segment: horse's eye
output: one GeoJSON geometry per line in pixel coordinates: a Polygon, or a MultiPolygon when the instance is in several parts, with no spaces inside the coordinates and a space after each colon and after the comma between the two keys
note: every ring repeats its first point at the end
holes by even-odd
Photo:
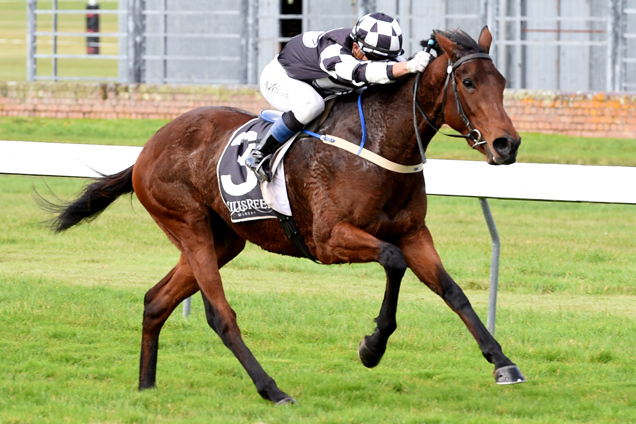
{"type": "Polygon", "coordinates": [[[467,78],[467,79],[462,80],[462,82],[465,88],[469,89],[473,89],[475,88],[475,84],[474,84],[473,80],[467,78]]]}

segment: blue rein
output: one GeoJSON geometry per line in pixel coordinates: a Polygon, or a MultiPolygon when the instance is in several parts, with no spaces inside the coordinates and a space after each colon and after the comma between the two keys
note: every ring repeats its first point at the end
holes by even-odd
{"type": "MultiPolygon", "coordinates": [[[[360,155],[364,147],[366,138],[366,125],[361,102],[363,90],[358,97],[358,110],[361,124],[362,132],[362,136],[358,151],[356,155],[360,155]]],[[[327,136],[323,135],[307,130],[303,129],[302,132],[316,138],[333,142],[334,140],[327,136]]],[[[265,112],[267,111],[262,111],[260,117],[267,122],[274,123],[276,119],[270,115],[265,112]]]]}
{"type": "Polygon", "coordinates": [[[359,115],[361,123],[362,131],[362,137],[359,149],[356,155],[360,155],[364,146],[366,138],[366,126],[363,112],[361,100],[363,91],[361,92],[358,98],[358,107],[359,115]]]}

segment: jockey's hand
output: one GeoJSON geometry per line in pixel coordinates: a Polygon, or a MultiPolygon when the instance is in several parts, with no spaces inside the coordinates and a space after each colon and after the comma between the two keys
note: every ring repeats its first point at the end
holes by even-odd
{"type": "Polygon", "coordinates": [[[431,52],[429,53],[425,51],[420,51],[411,59],[406,63],[407,69],[409,73],[422,72],[433,58],[437,56],[435,50],[431,50],[431,52]]]}

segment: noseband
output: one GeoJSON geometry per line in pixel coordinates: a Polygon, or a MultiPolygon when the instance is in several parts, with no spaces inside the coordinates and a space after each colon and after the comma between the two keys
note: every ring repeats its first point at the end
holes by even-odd
{"type": "MultiPolygon", "coordinates": [[[[461,65],[469,61],[477,59],[483,59],[492,60],[488,53],[474,53],[462,57],[453,63],[449,58],[447,69],[447,74],[444,86],[444,95],[442,105],[442,121],[445,121],[444,116],[448,90],[449,81],[452,81],[453,90],[458,112],[469,131],[466,135],[447,134],[439,131],[440,129],[434,126],[426,114],[417,100],[417,93],[422,74],[418,72],[413,90],[413,113],[415,133],[422,158],[425,162],[425,151],[417,125],[417,119],[416,109],[423,116],[429,125],[435,132],[439,132],[449,137],[463,138],[473,141],[472,149],[486,143],[482,136],[481,132],[472,125],[464,110],[459,97],[457,86],[455,71],[461,65]]],[[[430,40],[426,51],[432,47],[430,40]]]]}

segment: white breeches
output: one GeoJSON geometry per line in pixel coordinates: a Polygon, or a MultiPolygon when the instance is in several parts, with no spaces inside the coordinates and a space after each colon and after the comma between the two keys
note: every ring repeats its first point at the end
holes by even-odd
{"type": "Polygon", "coordinates": [[[290,78],[276,57],[263,69],[260,79],[260,88],[261,92],[267,101],[275,108],[283,112],[292,111],[296,119],[301,123],[306,125],[323,112],[325,107],[324,99],[320,96],[312,86],[304,82],[290,78]]]}

